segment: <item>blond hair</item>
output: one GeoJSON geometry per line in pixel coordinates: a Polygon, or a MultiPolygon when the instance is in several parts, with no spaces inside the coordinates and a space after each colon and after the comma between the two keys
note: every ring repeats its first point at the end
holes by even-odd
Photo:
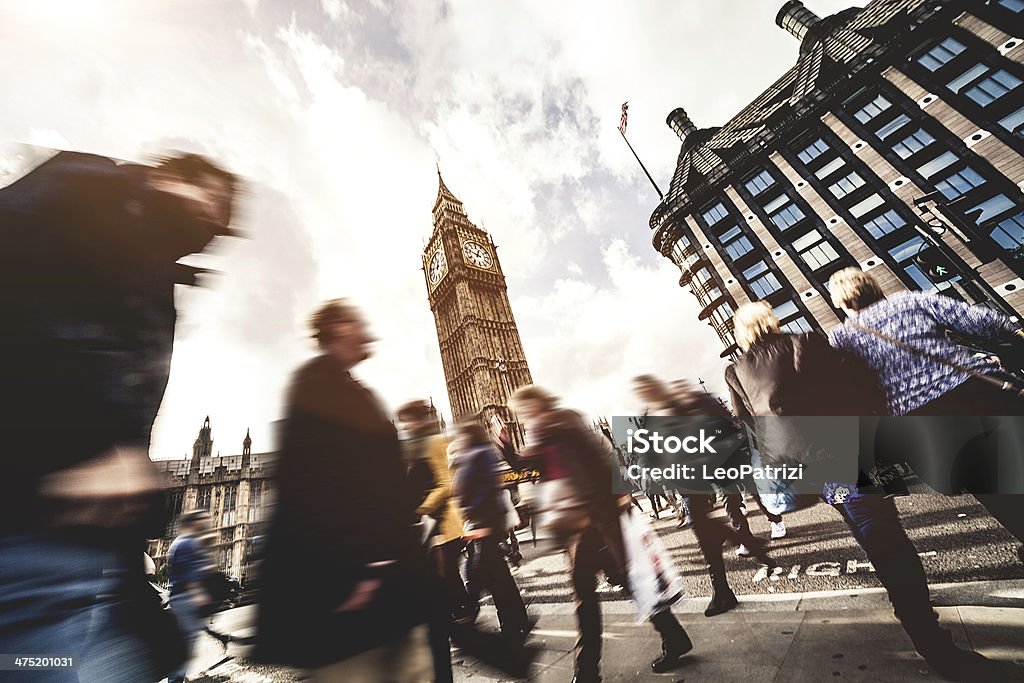
{"type": "Polygon", "coordinates": [[[828,282],[832,302],[835,306],[855,311],[860,310],[886,297],[876,278],[855,267],[848,267],[833,273],[828,282]]]}
{"type": "Polygon", "coordinates": [[[779,321],[771,306],[764,302],[753,302],[741,305],[733,316],[735,340],[740,349],[746,351],[752,345],[766,335],[780,333],[779,321]]]}
{"type": "Polygon", "coordinates": [[[555,396],[546,390],[536,385],[531,384],[523,386],[515,390],[510,397],[508,403],[513,410],[518,412],[517,407],[521,407],[525,402],[531,402],[539,404],[543,410],[552,410],[557,406],[558,400],[555,396]]]}

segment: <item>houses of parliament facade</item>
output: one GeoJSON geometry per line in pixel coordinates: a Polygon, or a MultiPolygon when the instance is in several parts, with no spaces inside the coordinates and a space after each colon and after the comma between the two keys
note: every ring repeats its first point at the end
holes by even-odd
{"type": "Polygon", "coordinates": [[[183,510],[203,509],[210,513],[214,537],[210,547],[219,570],[228,576],[246,580],[255,538],[263,533],[270,509],[273,467],[276,453],[251,453],[252,440],[247,432],[243,440],[241,454],[226,455],[214,454],[211,423],[208,416],[197,434],[191,458],[153,461],[165,479],[170,526],[165,538],[150,540],[148,552],[159,568],[166,564],[168,548],[178,532],[178,518],[183,510]]]}

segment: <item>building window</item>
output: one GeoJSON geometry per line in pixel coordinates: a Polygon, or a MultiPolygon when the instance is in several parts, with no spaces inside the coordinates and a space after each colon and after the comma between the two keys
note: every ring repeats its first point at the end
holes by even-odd
{"type": "Polygon", "coordinates": [[[1001,215],[1017,207],[1005,194],[999,194],[991,198],[966,211],[965,215],[979,225],[996,218],[1001,215]]]}
{"type": "Polygon", "coordinates": [[[857,172],[852,172],[830,186],[829,190],[837,199],[841,199],[866,184],[864,180],[857,172]]]}
{"type": "Polygon", "coordinates": [[[781,285],[773,273],[769,272],[766,263],[762,260],[743,271],[743,276],[748,282],[751,289],[759,298],[763,298],[780,289],[781,285]]]}
{"type": "Polygon", "coordinates": [[[713,225],[727,216],[728,212],[723,203],[719,202],[703,213],[703,218],[709,226],[713,225]]]}
{"type": "Polygon", "coordinates": [[[801,316],[786,324],[781,326],[782,331],[789,334],[811,333],[813,329],[803,316],[801,316]]]}
{"type": "Polygon", "coordinates": [[[774,179],[767,170],[763,170],[749,180],[745,185],[747,189],[752,195],[756,196],[775,183],[774,179]]]}
{"type": "MultiPolygon", "coordinates": [[[[994,0],[995,5],[996,3],[1012,12],[1020,14],[1020,13],[1024,13],[1024,0],[994,0]]],[[[993,0],[990,0],[990,3],[993,2],[993,0]]]]}
{"type": "Polygon", "coordinates": [[[902,158],[906,159],[934,142],[935,138],[925,131],[919,128],[919,129],[893,146],[893,151],[902,158]]]}
{"type": "Polygon", "coordinates": [[[940,43],[932,48],[917,59],[920,64],[930,71],[935,71],[939,69],[965,50],[966,46],[953,38],[947,38],[940,43]]]}
{"type": "Polygon", "coordinates": [[[727,302],[726,302],[717,307],[710,313],[709,320],[716,325],[724,325],[732,318],[734,311],[731,305],[727,302]]]}
{"type": "Polygon", "coordinates": [[[948,151],[923,164],[916,169],[919,174],[926,179],[930,178],[938,172],[959,161],[959,158],[952,152],[948,151]]]}
{"type": "Polygon", "coordinates": [[[906,221],[895,210],[889,209],[879,216],[863,223],[864,227],[875,239],[879,239],[906,225],[906,221]]]}
{"type": "Polygon", "coordinates": [[[1000,120],[998,124],[1011,133],[1020,133],[1021,129],[1024,124],[1024,106],[1000,120]]]}
{"type": "Polygon", "coordinates": [[[211,491],[209,488],[199,489],[197,496],[197,508],[205,509],[208,513],[211,508],[211,491]]]}
{"type": "Polygon", "coordinates": [[[911,121],[910,117],[905,114],[901,114],[890,122],[882,126],[876,133],[877,137],[883,140],[898,130],[911,121]]]}
{"type": "Polygon", "coordinates": [[[737,226],[735,226],[721,235],[720,240],[724,249],[731,259],[736,260],[753,249],[752,245],[748,238],[742,234],[741,229],[737,226]]]}
{"type": "Polygon", "coordinates": [[[816,171],[815,176],[819,179],[823,179],[844,166],[846,162],[841,158],[837,157],[816,171]]]}
{"type": "Polygon", "coordinates": [[[791,316],[797,314],[799,310],[795,302],[791,300],[789,300],[773,308],[773,311],[778,319],[782,322],[791,316]]]}
{"type": "Polygon", "coordinates": [[[872,194],[865,199],[850,207],[849,211],[854,217],[859,218],[880,206],[884,204],[884,200],[877,194],[872,194]]]}
{"type": "Polygon", "coordinates": [[[985,107],[1019,86],[1023,81],[1004,70],[996,70],[983,64],[978,64],[965,72],[946,86],[955,93],[966,95],[981,107],[985,107]]]}
{"type": "Polygon", "coordinates": [[[800,209],[786,194],[781,195],[764,206],[765,212],[769,214],[770,220],[781,230],[785,230],[806,217],[800,209]]]}
{"type": "Polygon", "coordinates": [[[985,179],[971,167],[966,167],[952,174],[935,184],[936,189],[940,191],[947,200],[951,201],[957,198],[984,183],[985,179]]]}
{"type": "Polygon", "coordinates": [[[816,270],[838,259],[839,255],[831,244],[816,230],[812,230],[806,234],[792,242],[792,246],[812,270],[816,270]]]}
{"type": "Polygon", "coordinates": [[[819,138],[798,154],[798,158],[806,165],[822,154],[829,150],[829,146],[821,139],[819,138]]]}
{"type": "Polygon", "coordinates": [[[891,102],[880,95],[874,99],[854,114],[855,118],[862,124],[866,124],[891,106],[891,102]]]}
{"type": "Polygon", "coordinates": [[[1021,249],[1024,245],[1024,213],[1020,213],[1000,222],[991,234],[992,239],[1005,249],[1011,251],[1021,249]]]}

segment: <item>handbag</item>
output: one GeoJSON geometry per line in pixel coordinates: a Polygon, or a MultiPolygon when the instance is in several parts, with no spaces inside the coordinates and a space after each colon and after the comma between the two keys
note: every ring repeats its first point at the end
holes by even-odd
{"type": "Polygon", "coordinates": [[[1009,391],[1024,397],[1024,380],[1004,370],[1008,379],[1000,379],[992,375],[980,372],[933,353],[918,348],[908,343],[869,327],[860,324],[851,319],[845,323],[856,329],[887,341],[919,356],[927,358],[994,386],[1004,391],[1009,391]]]}

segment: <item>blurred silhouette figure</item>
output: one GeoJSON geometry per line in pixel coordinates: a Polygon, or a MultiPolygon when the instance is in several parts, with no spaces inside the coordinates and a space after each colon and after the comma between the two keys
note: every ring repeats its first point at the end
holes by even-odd
{"type": "Polygon", "coordinates": [[[979,420],[970,420],[967,416],[1024,416],[1024,399],[1012,385],[1003,385],[1009,378],[995,357],[977,353],[955,342],[947,333],[974,336],[986,341],[1021,340],[1021,324],[985,306],[972,306],[943,295],[908,291],[887,298],[874,277],[856,268],[846,268],[831,275],[829,282],[833,303],[847,313],[847,321],[829,332],[831,344],[859,358],[876,372],[886,394],[888,414],[896,416],[945,416],[946,420],[883,422],[882,449],[897,452],[935,490],[950,493],[971,492],[1018,541],[1024,541],[1024,510],[1014,495],[999,495],[998,491],[1024,491],[1024,455],[1021,451],[1019,426],[1005,461],[1000,462],[1000,448],[986,448],[983,438],[973,442],[980,447],[961,449],[962,435],[982,434],[989,429],[979,420]],[[910,430],[925,425],[931,430],[915,433],[910,430]]]}
{"type": "Polygon", "coordinates": [[[483,427],[475,420],[460,422],[456,429],[454,456],[452,460],[454,490],[466,521],[466,534],[470,547],[470,560],[467,575],[468,590],[471,603],[477,605],[484,588],[492,594],[502,633],[513,646],[520,647],[525,640],[531,628],[519,589],[511,574],[499,544],[507,535],[507,510],[498,474],[498,453],[483,427]]]}
{"type": "Polygon", "coordinates": [[[415,513],[429,517],[435,526],[435,532],[430,539],[430,575],[434,583],[431,593],[430,637],[435,666],[435,681],[448,681],[452,678],[450,648],[452,622],[467,622],[475,614],[459,569],[462,547],[463,520],[452,491],[452,477],[448,465],[448,441],[441,433],[436,417],[428,403],[421,400],[413,400],[400,407],[396,415],[407,436],[404,446],[407,468],[414,481],[417,496],[424,492],[415,513]],[[415,484],[416,479],[423,480],[420,485],[415,484]]]}
{"type": "Polygon", "coordinates": [[[181,533],[170,546],[168,553],[170,601],[172,611],[185,638],[188,650],[188,656],[180,669],[169,676],[168,683],[181,683],[185,682],[189,659],[194,653],[195,644],[200,634],[204,631],[203,615],[211,597],[204,586],[214,565],[203,536],[210,533],[211,521],[208,513],[201,509],[185,512],[180,517],[181,533]]]}
{"type": "MultiPolygon", "coordinates": [[[[871,373],[858,360],[829,347],[824,337],[815,333],[795,335],[783,334],[772,308],[765,302],[743,304],[734,315],[736,342],[744,354],[725,371],[735,411],[740,418],[773,415],[782,420],[788,416],[870,415],[884,409],[884,398],[871,373]]],[[[824,482],[823,497],[840,515],[874,567],[878,577],[886,589],[895,614],[921,656],[941,675],[958,680],[1010,680],[1010,669],[975,652],[958,648],[949,632],[938,625],[938,616],[929,603],[929,590],[920,557],[905,532],[892,497],[860,491],[871,483],[862,472],[858,482],[824,482]]],[[[821,446],[794,433],[801,423],[794,421],[774,432],[784,443],[816,448],[821,446]]],[[[784,452],[779,440],[764,447],[775,452],[784,452]]],[[[790,455],[798,460],[803,454],[791,451],[790,455]]]]}
{"type": "MultiPolygon", "coordinates": [[[[765,549],[766,543],[752,535],[744,516],[741,528],[737,530],[721,519],[711,517],[714,499],[713,493],[702,494],[690,492],[683,492],[691,518],[692,527],[705,562],[712,586],[712,596],[704,612],[706,617],[716,616],[737,607],[738,601],[728,582],[723,555],[723,544],[729,540],[737,546],[737,556],[756,558],[762,565],[774,566],[765,549]]],[[[716,419],[730,418],[724,407],[707,394],[694,394],[687,388],[673,393],[667,385],[651,375],[640,375],[633,380],[634,390],[638,397],[647,404],[650,415],[658,417],[682,417],[716,419]]]]}
{"type": "MultiPolygon", "coordinates": [[[[602,625],[600,603],[596,591],[598,573],[603,570],[612,584],[626,586],[628,571],[619,512],[630,507],[629,496],[617,497],[612,491],[612,454],[605,441],[592,432],[577,413],[559,407],[557,399],[547,391],[532,384],[516,389],[508,404],[528,429],[526,447],[520,455],[516,453],[506,427],[497,436],[507,461],[518,469],[526,465],[539,469],[543,490],[539,516],[540,526],[567,549],[570,567],[570,578],[575,597],[579,636],[576,645],[574,682],[585,683],[600,680],[602,625]]],[[[670,609],[666,608],[649,619],[661,637],[663,653],[650,664],[655,672],[664,672],[677,667],[694,645],[670,609]]]]}
{"type": "Polygon", "coordinates": [[[191,154],[167,157],[154,167],[119,162],[95,155],[61,152],[0,192],[0,294],[6,332],[0,337],[0,401],[4,406],[3,434],[9,454],[0,488],[0,652],[76,652],[80,665],[75,672],[49,672],[49,680],[141,681],[158,679],[180,664],[185,647],[169,615],[160,611],[138,561],[146,539],[164,534],[162,487],[148,456],[150,433],[168,378],[175,323],[174,284],[192,284],[194,271],[175,263],[180,257],[203,250],[216,235],[228,235],[236,178],[203,157],[191,154]]]}
{"type": "Polygon", "coordinates": [[[349,373],[369,356],[372,339],[360,312],[347,300],[328,301],[312,317],[313,332],[323,353],[304,364],[297,372],[288,393],[277,476],[277,505],[268,535],[255,657],[262,661],[311,669],[314,681],[429,681],[433,671],[427,631],[427,556],[412,522],[420,501],[408,477],[396,430],[375,396],[349,373]],[[310,572],[330,578],[327,582],[310,580],[310,572]]]}

